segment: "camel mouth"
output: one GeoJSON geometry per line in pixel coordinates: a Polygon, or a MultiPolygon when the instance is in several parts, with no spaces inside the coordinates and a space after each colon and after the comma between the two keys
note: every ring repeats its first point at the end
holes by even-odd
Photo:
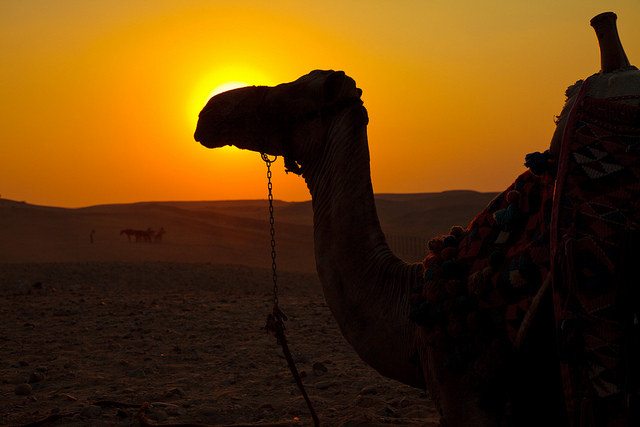
{"type": "Polygon", "coordinates": [[[200,121],[194,134],[194,139],[202,145],[208,148],[218,148],[229,144],[221,144],[217,142],[212,139],[208,138],[208,132],[204,131],[200,125],[200,121]]]}
{"type": "Polygon", "coordinates": [[[210,130],[204,130],[199,119],[194,135],[194,139],[202,145],[208,148],[217,148],[222,147],[230,144],[225,144],[215,140],[215,139],[210,137],[210,130]]]}
{"type": "Polygon", "coordinates": [[[200,113],[194,134],[194,139],[199,142],[204,146],[208,148],[217,148],[233,144],[225,136],[226,124],[234,119],[229,116],[234,107],[228,103],[213,97],[207,104],[200,113]]]}
{"type": "Polygon", "coordinates": [[[208,148],[217,148],[236,143],[238,138],[234,129],[245,129],[247,125],[244,116],[249,112],[257,112],[258,102],[267,88],[262,86],[248,86],[221,93],[211,98],[200,112],[194,135],[195,140],[208,148]]]}
{"type": "Polygon", "coordinates": [[[209,142],[196,138],[196,141],[201,143],[200,144],[203,146],[210,149],[219,148],[229,145],[232,145],[230,144],[219,144],[211,142],[209,142]]]}

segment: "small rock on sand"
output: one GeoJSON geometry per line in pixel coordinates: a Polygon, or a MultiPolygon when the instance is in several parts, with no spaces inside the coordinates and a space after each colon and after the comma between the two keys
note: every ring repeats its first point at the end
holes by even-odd
{"type": "Polygon", "coordinates": [[[322,381],[324,382],[319,382],[315,384],[315,388],[322,390],[328,389],[333,387],[337,387],[341,385],[341,383],[336,381],[322,381]]]}
{"type": "Polygon", "coordinates": [[[26,384],[19,384],[19,385],[15,387],[14,391],[16,395],[30,395],[32,392],[32,386],[29,384],[24,383],[26,384]]]}
{"type": "Polygon", "coordinates": [[[99,417],[102,411],[100,406],[91,405],[89,406],[85,406],[80,412],[81,416],[89,419],[93,419],[99,417]]]}
{"type": "Polygon", "coordinates": [[[170,390],[166,391],[164,395],[168,398],[176,396],[181,397],[185,397],[188,395],[187,394],[183,389],[178,387],[179,388],[174,388],[170,390]]]}
{"type": "Polygon", "coordinates": [[[44,379],[44,375],[42,372],[36,371],[34,372],[32,372],[29,376],[27,383],[31,384],[39,382],[43,380],[44,379]]]}
{"type": "Polygon", "coordinates": [[[137,369],[133,369],[128,372],[128,376],[134,378],[146,378],[146,375],[144,370],[140,368],[135,368],[137,369]]]}
{"type": "Polygon", "coordinates": [[[315,362],[312,367],[314,375],[319,376],[321,376],[328,372],[328,370],[325,365],[319,362],[315,362]]]}
{"type": "Polygon", "coordinates": [[[369,386],[362,388],[360,394],[363,395],[374,395],[378,393],[378,391],[377,386],[373,385],[371,386],[369,386]]]}
{"type": "Polygon", "coordinates": [[[217,409],[209,407],[204,407],[200,409],[200,413],[205,416],[210,417],[218,416],[219,412],[217,409]]]}

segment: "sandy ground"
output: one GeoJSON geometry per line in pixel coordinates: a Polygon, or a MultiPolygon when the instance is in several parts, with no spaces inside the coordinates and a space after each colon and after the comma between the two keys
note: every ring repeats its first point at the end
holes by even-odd
{"type": "MultiPolygon", "coordinates": [[[[265,320],[272,307],[270,270],[209,264],[145,263],[53,263],[2,265],[4,283],[15,284],[3,286],[0,313],[0,380],[0,424],[20,424],[38,420],[53,412],[81,411],[97,401],[108,400],[130,403],[157,402],[157,413],[149,417],[163,423],[223,424],[285,422],[295,425],[311,425],[309,414],[273,336],[264,333],[265,320]],[[31,382],[31,395],[15,395],[16,385],[31,382]]],[[[437,417],[429,399],[422,391],[385,379],[361,362],[340,334],[325,302],[314,274],[282,272],[278,277],[281,307],[291,319],[287,322],[289,342],[308,392],[323,425],[335,426],[353,418],[399,424],[436,425],[437,417]]],[[[135,409],[103,408],[96,417],[78,415],[57,421],[55,425],[137,425],[135,409]]]]}
{"type": "MultiPolygon", "coordinates": [[[[261,202],[217,202],[117,205],[75,209],[41,207],[0,199],[0,425],[19,425],[34,422],[53,414],[74,413],[46,425],[57,426],[137,426],[137,407],[95,406],[96,402],[111,401],[136,405],[152,404],[146,415],[151,422],[160,424],[195,423],[207,425],[258,424],[312,425],[309,413],[274,337],[263,332],[266,318],[272,307],[273,287],[268,231],[261,202]],[[166,228],[162,244],[129,243],[119,232],[120,228],[166,228]],[[89,240],[90,230],[95,230],[93,244],[89,240]]],[[[439,418],[427,393],[383,377],[362,362],[341,335],[324,299],[314,269],[310,204],[278,203],[276,211],[281,224],[278,235],[278,282],[280,306],[289,317],[287,333],[300,373],[323,426],[388,424],[435,426],[439,418]]],[[[450,226],[421,220],[426,212],[413,212],[422,205],[448,212],[461,202],[472,200],[465,212],[455,210],[464,226],[493,196],[476,193],[452,193],[455,197],[436,199],[388,195],[378,206],[385,230],[396,237],[395,244],[418,260],[422,255],[422,238],[447,231],[450,226]],[[416,233],[418,242],[405,237],[416,233]]]]}

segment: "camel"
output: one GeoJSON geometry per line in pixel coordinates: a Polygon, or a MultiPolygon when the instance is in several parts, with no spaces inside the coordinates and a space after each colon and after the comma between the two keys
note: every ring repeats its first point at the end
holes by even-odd
{"type": "Polygon", "coordinates": [[[152,228],[148,228],[148,229],[143,231],[141,230],[134,230],[136,238],[136,242],[152,243],[153,237],[155,236],[155,232],[152,228]]]}
{"type": "MultiPolygon", "coordinates": [[[[157,239],[157,236],[153,229],[149,228],[145,230],[124,229],[120,231],[120,235],[126,234],[129,242],[131,242],[131,236],[134,236],[137,243],[141,242],[150,243],[155,239],[157,239]]],[[[161,228],[160,240],[161,242],[161,237],[164,232],[161,228]]]]}
{"type": "MultiPolygon", "coordinates": [[[[548,151],[527,156],[528,169],[465,229],[453,226],[450,235],[432,239],[424,263],[404,263],[389,248],[377,216],[370,174],[367,134],[368,115],[354,80],[341,72],[316,70],[292,82],[272,87],[257,86],[236,89],[214,96],[200,113],[194,139],[210,149],[227,145],[284,157],[286,169],[302,175],[311,194],[314,216],[314,248],[318,275],[328,305],[342,333],[361,359],[385,376],[415,387],[428,389],[440,413],[442,426],[565,425],[637,425],[639,388],[637,312],[631,311],[633,320],[613,331],[624,336],[627,354],[612,376],[594,380],[582,354],[593,347],[589,331],[577,329],[575,319],[598,320],[596,326],[620,325],[598,306],[586,314],[573,311],[582,297],[582,266],[570,264],[573,247],[578,254],[583,242],[566,237],[582,222],[565,221],[567,205],[560,202],[572,189],[573,167],[602,176],[619,169],[608,164],[599,169],[586,160],[604,160],[608,154],[594,149],[585,154],[570,151],[581,127],[575,115],[592,106],[606,117],[619,110],[638,129],[640,89],[640,72],[629,64],[618,38],[615,13],[606,13],[592,19],[601,48],[601,72],[571,86],[548,151]],[[586,345],[576,344],[575,337],[588,337],[586,345]],[[622,364],[630,374],[619,374],[622,364]]],[[[600,344],[611,351],[620,341],[605,342],[611,335],[603,335],[600,344]]],[[[638,133],[626,135],[630,148],[638,144],[638,133]]],[[[638,292],[621,285],[619,292],[637,296],[638,292]]],[[[638,188],[638,175],[630,178],[630,188],[638,188]]],[[[631,273],[622,273],[621,283],[631,282],[631,273]]],[[[625,301],[636,310],[638,298],[625,301]]],[[[626,256],[639,253],[632,245],[626,256]]],[[[636,204],[635,221],[640,220],[636,204]]]]}
{"type": "Polygon", "coordinates": [[[162,226],[159,231],[156,233],[155,234],[153,238],[154,243],[161,243],[162,241],[162,237],[166,232],[162,226]]]}
{"type": "Polygon", "coordinates": [[[129,242],[131,242],[131,236],[136,236],[136,230],[130,229],[124,229],[120,231],[120,235],[121,235],[125,234],[127,237],[129,242]]]}

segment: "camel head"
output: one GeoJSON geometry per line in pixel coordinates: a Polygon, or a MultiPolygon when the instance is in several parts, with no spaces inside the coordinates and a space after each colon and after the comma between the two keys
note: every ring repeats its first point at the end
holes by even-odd
{"type": "Polygon", "coordinates": [[[292,82],[278,85],[273,87],[261,86],[245,87],[221,93],[211,98],[200,114],[194,137],[206,147],[211,148],[233,145],[239,148],[274,155],[282,155],[291,163],[304,164],[305,158],[318,155],[317,149],[321,141],[308,140],[310,135],[323,135],[330,118],[349,107],[359,107],[360,121],[365,126],[368,120],[360,98],[362,91],[356,87],[355,81],[340,71],[316,70],[292,82]]]}

